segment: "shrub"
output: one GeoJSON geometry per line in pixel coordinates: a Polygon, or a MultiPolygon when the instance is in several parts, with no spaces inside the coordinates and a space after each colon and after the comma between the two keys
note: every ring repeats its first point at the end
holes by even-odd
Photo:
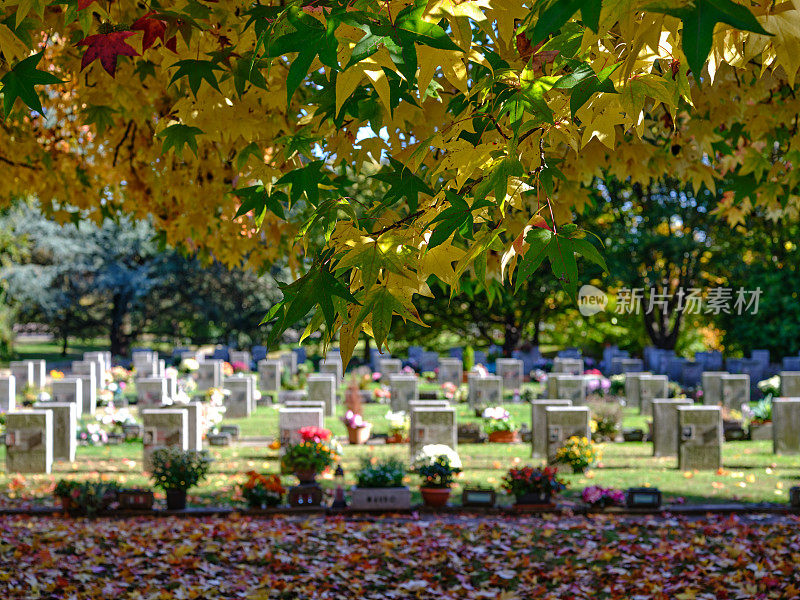
{"type": "Polygon", "coordinates": [[[155,449],[151,457],[152,465],[151,478],[156,486],[165,490],[177,490],[184,491],[194,486],[205,478],[212,460],[206,451],[185,451],[174,446],[155,449]]]}
{"type": "Polygon", "coordinates": [[[388,488],[401,487],[406,471],[405,463],[395,458],[388,458],[373,464],[368,460],[363,461],[361,468],[356,474],[357,487],[361,488],[388,488]]]}

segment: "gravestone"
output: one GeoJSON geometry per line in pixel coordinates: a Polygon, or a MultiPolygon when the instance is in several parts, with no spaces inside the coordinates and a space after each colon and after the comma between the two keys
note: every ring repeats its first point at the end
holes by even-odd
{"type": "Polygon", "coordinates": [[[291,407],[284,407],[279,409],[279,438],[282,448],[303,442],[298,430],[304,427],[317,427],[322,428],[324,425],[324,409],[321,407],[317,408],[291,407]]]}
{"type": "Polygon", "coordinates": [[[782,367],[784,371],[800,371],[800,356],[791,356],[789,357],[784,357],[782,361],[782,367]]]}
{"type": "Polygon", "coordinates": [[[99,369],[100,365],[98,363],[91,361],[74,361],[71,365],[71,371],[74,376],[89,377],[93,380],[95,389],[101,389],[101,378],[99,369]]]}
{"type": "Polygon", "coordinates": [[[450,407],[451,405],[448,400],[413,400],[409,401],[409,405],[408,410],[413,410],[420,407],[450,407]]]}
{"type": "Polygon", "coordinates": [[[232,365],[238,363],[244,364],[246,367],[246,371],[250,371],[252,362],[252,357],[250,351],[230,351],[230,361],[232,365]]]}
{"type": "Polygon", "coordinates": [[[260,345],[256,345],[251,348],[252,359],[257,363],[267,358],[267,347],[260,345]]]}
{"type": "Polygon", "coordinates": [[[680,406],[676,409],[678,413],[678,468],[683,471],[690,470],[718,470],[722,465],[722,448],[723,434],[721,408],[716,406],[680,406]]]}
{"type": "Polygon", "coordinates": [[[478,377],[469,380],[470,391],[470,395],[472,406],[480,406],[487,407],[501,405],[503,400],[502,378],[498,376],[490,376],[478,377]]]}
{"type": "Polygon", "coordinates": [[[498,358],[496,361],[496,375],[501,377],[504,389],[511,390],[521,390],[523,381],[523,364],[521,360],[510,358],[498,358]]]}
{"type": "Polygon", "coordinates": [[[555,378],[555,382],[550,398],[558,398],[571,400],[573,406],[579,407],[586,405],[586,378],[582,375],[560,375],[555,378]]]}
{"type": "Polygon", "coordinates": [[[461,385],[463,378],[463,364],[461,359],[457,358],[441,358],[439,362],[438,382],[441,384],[447,383],[451,383],[457,386],[461,385]]]}
{"type": "Polygon", "coordinates": [[[695,352],[695,360],[701,364],[703,371],[723,371],[723,357],[721,352],[717,351],[708,351],[706,352],[695,352]]]}
{"type": "Polygon", "coordinates": [[[626,405],[632,407],[641,408],[640,393],[640,377],[653,375],[650,371],[639,371],[625,374],[625,391],[626,405]]]}
{"type": "Polygon", "coordinates": [[[11,374],[15,379],[17,389],[17,393],[21,393],[26,387],[34,387],[34,369],[33,364],[27,361],[11,361],[9,364],[11,374]]]}
{"type": "Polygon", "coordinates": [[[137,377],[150,377],[157,376],[157,372],[159,367],[159,363],[158,356],[155,352],[147,350],[142,350],[140,351],[135,351],[132,355],[132,364],[137,377]]]}
{"type": "Polygon", "coordinates": [[[33,359],[26,361],[32,365],[33,371],[33,384],[36,388],[41,389],[47,385],[47,376],[46,361],[42,359],[33,359]]]}
{"type": "Polygon", "coordinates": [[[722,402],[722,376],[730,374],[725,371],[704,371],[702,377],[702,386],[703,394],[702,399],[704,405],[720,405],[722,402]]]}
{"type": "Polygon", "coordinates": [[[324,404],[326,417],[331,417],[335,415],[337,396],[336,378],[333,374],[328,373],[324,374],[312,374],[307,377],[307,399],[314,401],[322,401],[324,404]]]}
{"type": "Polygon", "coordinates": [[[302,399],[300,400],[290,400],[286,402],[284,406],[287,408],[309,408],[325,410],[325,405],[323,401],[319,400],[314,400],[302,399]]]}
{"type": "Polygon", "coordinates": [[[54,402],[63,403],[73,403],[75,406],[76,419],[81,417],[83,406],[83,400],[82,379],[75,377],[53,380],[51,383],[51,397],[54,402]]]}
{"type": "Polygon", "coordinates": [[[46,410],[52,412],[52,459],[74,462],[77,443],[76,437],[77,427],[76,404],[71,402],[40,402],[34,404],[34,410],[46,410]]]}
{"type": "Polygon", "coordinates": [[[390,407],[393,412],[402,411],[409,411],[409,402],[419,400],[418,381],[418,377],[414,374],[402,374],[398,373],[389,375],[390,397],[390,407]]]}
{"type": "Polygon", "coordinates": [[[549,407],[568,407],[572,405],[571,400],[561,399],[542,399],[531,401],[531,457],[536,458],[543,459],[547,457],[547,430],[546,409],[549,407]]]}
{"type": "Polygon", "coordinates": [[[297,372],[297,355],[293,352],[285,352],[280,355],[280,360],[282,364],[284,370],[291,375],[295,375],[297,372]]]}
{"type": "Polygon", "coordinates": [[[642,359],[636,358],[623,358],[621,362],[621,373],[626,374],[632,372],[640,372],[644,370],[644,364],[642,359]]]}
{"type": "Polygon", "coordinates": [[[640,413],[644,415],[652,415],[652,400],[659,398],[665,399],[669,397],[668,384],[668,379],[666,375],[647,375],[639,378],[640,413]]]}
{"type": "Polygon", "coordinates": [[[202,450],[203,444],[203,436],[205,432],[204,415],[205,404],[201,402],[191,402],[187,403],[178,403],[147,408],[150,410],[181,410],[187,413],[187,439],[188,449],[198,451],[202,450]]]}
{"type": "Polygon", "coordinates": [[[306,399],[307,394],[306,390],[280,390],[278,397],[278,401],[283,404],[289,402],[298,401],[302,401],[306,399]]]}
{"type": "Polygon", "coordinates": [[[35,411],[14,412],[6,414],[6,432],[5,436],[6,452],[6,473],[51,473],[53,460],[53,413],[48,410],[37,410],[35,411]]]}
{"type": "Polygon", "coordinates": [[[484,365],[484,366],[488,364],[488,358],[485,351],[479,350],[474,350],[474,365],[484,365]]]}
{"type": "Polygon", "coordinates": [[[281,380],[282,362],[275,360],[262,360],[258,362],[259,389],[263,392],[280,391],[281,387],[281,380]]]}
{"type": "Polygon", "coordinates": [[[681,380],[684,363],[689,362],[684,357],[670,357],[667,361],[665,374],[666,374],[669,380],[680,382],[681,380]]]}
{"type": "Polygon", "coordinates": [[[143,424],[143,470],[147,472],[152,470],[151,455],[156,448],[174,446],[178,447],[185,451],[189,449],[188,444],[189,437],[188,426],[188,412],[179,408],[156,408],[152,409],[145,409],[140,412],[143,424]]]}
{"type": "Polygon", "coordinates": [[[254,407],[254,399],[253,380],[249,377],[231,377],[224,380],[224,388],[230,393],[225,395],[224,403],[226,408],[225,417],[231,419],[247,418],[251,415],[254,407]]]}
{"type": "Polygon", "coordinates": [[[773,400],[772,409],[773,435],[773,450],[775,454],[800,454],[800,398],[782,398],[773,400]]]}
{"type": "Polygon", "coordinates": [[[457,419],[455,407],[415,407],[410,412],[410,459],[411,462],[424,445],[439,444],[446,445],[456,452],[457,448],[457,419]]]}
{"type": "Polygon", "coordinates": [[[800,371],[781,371],[780,376],[781,383],[780,390],[781,397],[787,397],[791,398],[800,397],[800,371]]]}
{"type": "Polygon", "coordinates": [[[590,438],[590,412],[588,407],[582,406],[553,406],[545,408],[545,417],[547,428],[547,458],[550,463],[554,462],[558,451],[571,436],[590,438]]]}
{"type": "Polygon", "coordinates": [[[6,413],[14,411],[16,406],[16,381],[14,376],[7,376],[3,377],[0,377],[0,412],[6,413]]]}
{"type": "Polygon", "coordinates": [[[432,372],[439,368],[439,355],[437,352],[427,351],[422,353],[419,363],[420,370],[424,372],[432,372]]]}
{"type": "Polygon", "coordinates": [[[222,388],[224,379],[223,370],[224,361],[216,359],[211,359],[199,363],[199,367],[195,373],[198,392],[203,392],[212,388],[222,388]]]}
{"type": "Polygon", "coordinates": [[[97,391],[95,379],[89,375],[82,375],[77,377],[81,382],[81,387],[82,399],[80,412],[83,417],[94,415],[96,410],[97,400],[97,391]]]}
{"type": "Polygon", "coordinates": [[[319,373],[330,373],[335,375],[337,383],[337,387],[343,381],[343,368],[341,360],[339,357],[334,358],[329,357],[320,361],[318,369],[319,373]]]}
{"type": "Polygon", "coordinates": [[[552,373],[578,375],[582,375],[584,371],[584,359],[576,358],[557,357],[554,359],[552,373]]]}
{"type": "Polygon", "coordinates": [[[653,399],[652,403],[653,425],[653,455],[657,457],[677,456],[678,450],[678,415],[677,408],[681,406],[692,405],[692,401],[688,399],[653,399]]]}
{"type": "Polygon", "coordinates": [[[136,379],[137,403],[140,407],[145,407],[160,406],[166,402],[169,397],[168,392],[168,379],[160,377],[147,377],[136,379]]]}
{"type": "Polygon", "coordinates": [[[106,370],[110,368],[110,364],[107,367],[103,353],[97,352],[93,352],[91,353],[84,353],[82,362],[91,362],[95,364],[96,384],[99,389],[103,389],[107,386],[106,374],[106,370]]]}
{"type": "Polygon", "coordinates": [[[722,402],[725,407],[737,410],[741,410],[742,405],[750,402],[750,376],[747,374],[728,374],[721,377],[722,402]]]}
{"type": "Polygon", "coordinates": [[[384,384],[389,382],[390,375],[400,373],[402,367],[402,363],[400,359],[390,358],[382,358],[378,360],[378,371],[381,375],[381,380],[384,384]]]}
{"type": "Polygon", "coordinates": [[[682,384],[691,387],[696,387],[701,383],[703,370],[702,364],[697,362],[686,362],[683,366],[681,376],[681,380],[682,384]]]}

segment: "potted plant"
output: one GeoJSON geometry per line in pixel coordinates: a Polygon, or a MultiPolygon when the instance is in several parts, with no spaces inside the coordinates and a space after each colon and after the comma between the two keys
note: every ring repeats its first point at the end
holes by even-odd
{"type": "Polygon", "coordinates": [[[363,445],[369,440],[372,424],[364,420],[361,414],[357,414],[349,409],[341,420],[346,426],[348,433],[349,444],[363,445]]]}
{"type": "Polygon", "coordinates": [[[498,443],[511,443],[517,441],[516,428],[509,412],[501,406],[487,408],[483,411],[482,416],[484,420],[484,430],[488,436],[489,442],[498,443]]]}
{"type": "Polygon", "coordinates": [[[155,486],[163,489],[166,493],[167,509],[172,510],[182,510],[186,508],[187,490],[194,486],[205,478],[212,460],[206,451],[185,451],[178,447],[168,446],[154,450],[151,458],[152,464],[151,476],[155,486]]]}
{"type": "Polygon", "coordinates": [[[770,399],[780,396],[781,382],[781,378],[778,374],[774,376],[758,382],[757,386],[764,396],[765,399],[770,399]]]}
{"type": "Polygon", "coordinates": [[[597,464],[601,458],[601,453],[596,444],[586,437],[578,436],[571,436],[556,453],[556,462],[567,464],[571,467],[574,473],[583,473],[589,468],[597,464]]]}
{"type": "Polygon", "coordinates": [[[422,479],[420,491],[426,506],[438,508],[446,505],[451,492],[450,488],[456,475],[461,472],[461,462],[457,454],[446,445],[430,445],[424,447],[414,460],[414,470],[422,479]]]}
{"type": "Polygon", "coordinates": [[[626,496],[624,491],[607,488],[603,488],[599,486],[588,486],[582,491],[581,498],[583,502],[593,509],[603,509],[609,506],[620,506],[624,505],[626,496]]]}
{"type": "Polygon", "coordinates": [[[248,479],[240,486],[240,491],[242,496],[250,508],[263,509],[278,506],[281,502],[286,490],[281,484],[279,476],[274,474],[268,475],[261,474],[254,471],[250,471],[246,474],[248,479]]]}
{"type": "Polygon", "coordinates": [[[396,412],[388,411],[385,417],[389,425],[389,432],[385,443],[389,444],[404,443],[408,441],[410,426],[410,420],[405,411],[398,411],[396,412]]]}
{"type": "Polygon", "coordinates": [[[282,465],[288,472],[293,472],[301,484],[315,483],[316,475],[332,465],[338,460],[338,456],[329,442],[332,433],[328,430],[315,427],[303,427],[299,432],[303,440],[300,444],[291,445],[281,459],[282,465]]]}
{"type": "Polygon", "coordinates": [[[772,427],[772,396],[767,396],[760,401],[750,410],[749,415],[750,419],[748,428],[751,440],[771,440],[773,436],[772,427]]]}
{"type": "Polygon", "coordinates": [[[61,499],[62,505],[67,512],[75,513],[91,517],[95,515],[102,510],[106,509],[116,500],[119,489],[118,483],[111,481],[102,481],[82,482],[59,480],[54,490],[54,494],[61,499]]]}
{"type": "Polygon", "coordinates": [[[73,507],[73,500],[72,495],[73,491],[80,486],[80,482],[70,480],[60,479],[56,484],[53,491],[54,496],[59,500],[65,512],[69,512],[73,507]]]}
{"type": "Polygon", "coordinates": [[[526,466],[519,468],[511,468],[503,478],[503,488],[509,493],[514,496],[516,505],[549,505],[553,495],[565,490],[566,484],[556,476],[558,471],[555,467],[536,468],[526,466]]]}
{"type": "Polygon", "coordinates": [[[351,491],[351,507],[356,510],[369,510],[392,509],[398,510],[411,509],[411,493],[408,487],[402,484],[406,473],[406,465],[401,461],[394,457],[373,463],[369,459],[363,462],[361,468],[356,474],[357,485],[351,491]]]}

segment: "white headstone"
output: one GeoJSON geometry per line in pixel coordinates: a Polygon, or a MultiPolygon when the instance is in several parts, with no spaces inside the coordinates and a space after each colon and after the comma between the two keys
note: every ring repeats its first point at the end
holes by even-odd
{"type": "Polygon", "coordinates": [[[640,390],[640,379],[644,376],[650,376],[653,374],[648,371],[642,371],[640,372],[630,372],[625,374],[625,392],[626,404],[627,406],[641,409],[641,404],[639,392],[640,390]]]}
{"type": "Polygon", "coordinates": [[[282,362],[275,360],[262,360],[258,362],[259,388],[262,392],[280,391],[281,387],[281,382],[282,362]]]}
{"type": "Polygon", "coordinates": [[[68,378],[56,379],[51,382],[51,397],[54,402],[65,403],[73,403],[76,407],[76,418],[80,418],[82,414],[84,397],[82,387],[82,380],[76,376],[68,378]]]}
{"type": "Polygon", "coordinates": [[[50,410],[37,410],[35,411],[13,412],[6,415],[6,473],[51,473],[53,460],[53,416],[50,410]]]}
{"type": "Polygon", "coordinates": [[[299,433],[300,428],[311,426],[322,428],[324,425],[324,409],[321,407],[317,408],[305,407],[285,407],[279,409],[279,439],[282,447],[285,448],[290,445],[294,445],[303,441],[299,433]]]}
{"type": "Polygon", "coordinates": [[[191,402],[187,403],[178,403],[171,405],[164,405],[156,407],[148,408],[148,410],[181,410],[187,413],[187,438],[188,450],[200,451],[203,447],[203,437],[205,433],[204,426],[204,404],[201,402],[191,402]]]}
{"type": "Polygon", "coordinates": [[[53,460],[74,461],[77,443],[76,437],[77,427],[76,404],[72,402],[42,402],[34,404],[35,410],[46,410],[52,412],[52,424],[53,434],[52,438],[53,460]]]}
{"type": "Polygon", "coordinates": [[[402,369],[402,362],[400,359],[392,358],[378,358],[378,369],[381,375],[381,379],[384,383],[388,383],[391,375],[399,373],[402,369]]]}
{"type": "Polygon", "coordinates": [[[145,407],[160,406],[166,402],[169,397],[168,390],[168,379],[161,377],[146,377],[136,379],[137,403],[141,407],[145,407]]]}
{"type": "Polygon", "coordinates": [[[42,359],[33,359],[26,361],[32,364],[33,370],[33,384],[36,388],[41,389],[47,385],[47,378],[46,361],[42,359]]]}
{"type": "Polygon", "coordinates": [[[431,444],[443,444],[457,451],[457,420],[455,407],[415,407],[410,412],[410,458],[412,462],[415,456],[423,446],[431,444]]]}
{"type": "Polygon", "coordinates": [[[519,390],[522,388],[523,378],[523,361],[513,358],[498,358],[496,361],[496,375],[502,379],[504,389],[519,390]]]}
{"type": "Polygon", "coordinates": [[[199,368],[195,373],[198,391],[205,391],[212,388],[222,388],[223,384],[223,367],[224,361],[216,359],[210,359],[199,363],[199,368]]]}
{"type": "Polygon", "coordinates": [[[555,406],[545,408],[545,417],[547,425],[547,454],[548,462],[554,462],[558,451],[568,439],[575,436],[590,438],[590,415],[589,408],[584,406],[555,406]]]}
{"type": "Polygon", "coordinates": [[[28,361],[10,361],[9,366],[12,376],[15,378],[17,386],[17,392],[20,393],[27,387],[35,387],[34,369],[33,364],[28,361]]]}
{"type": "Polygon", "coordinates": [[[235,351],[231,350],[230,353],[230,361],[231,365],[238,363],[243,363],[246,367],[246,371],[250,371],[252,359],[250,351],[235,351]]]}
{"type": "Polygon", "coordinates": [[[552,373],[570,374],[577,375],[582,375],[584,371],[584,363],[583,359],[557,357],[554,359],[552,373]]]}
{"type": "Polygon", "coordinates": [[[414,374],[408,374],[394,373],[389,375],[390,393],[390,402],[391,410],[395,412],[400,411],[409,411],[409,402],[419,400],[418,381],[418,377],[414,374]]]}
{"type": "Polygon", "coordinates": [[[143,424],[143,470],[147,472],[152,470],[151,455],[156,448],[163,447],[175,446],[185,450],[189,450],[188,441],[189,436],[188,429],[188,411],[181,409],[145,409],[140,412],[143,424]]]}
{"type": "Polygon", "coordinates": [[[335,411],[337,396],[336,376],[327,372],[326,374],[310,374],[307,379],[307,398],[312,401],[320,401],[324,402],[325,412],[325,416],[330,417],[335,415],[335,411]]]}
{"type": "Polygon", "coordinates": [[[678,450],[678,416],[677,407],[682,406],[692,405],[692,401],[688,399],[653,399],[651,405],[653,420],[653,455],[657,457],[677,456],[678,450]]]}
{"type": "Polygon", "coordinates": [[[793,398],[800,397],[800,371],[782,371],[780,374],[781,386],[780,393],[782,397],[793,398]]]}
{"type": "Polygon", "coordinates": [[[91,375],[82,375],[77,377],[81,382],[82,401],[81,412],[82,416],[87,416],[94,415],[96,409],[97,399],[97,392],[95,380],[91,375]]]}
{"type": "Polygon", "coordinates": [[[705,371],[702,375],[702,387],[703,395],[702,400],[704,405],[718,405],[722,403],[722,385],[721,380],[723,375],[729,375],[724,371],[705,371]]]}
{"type": "Polygon", "coordinates": [[[225,379],[224,386],[231,394],[225,396],[225,407],[226,405],[225,417],[234,419],[245,418],[250,416],[254,408],[254,397],[253,382],[250,377],[233,377],[225,379]]]}
{"type": "Polygon", "coordinates": [[[800,397],[773,399],[772,410],[773,432],[773,451],[777,454],[800,454],[800,397]]]}
{"type": "Polygon", "coordinates": [[[341,383],[343,378],[343,368],[341,360],[338,358],[333,358],[329,357],[319,362],[319,373],[331,373],[335,375],[337,379],[337,385],[341,383]]]}
{"type": "Polygon", "coordinates": [[[748,404],[750,400],[750,376],[747,374],[728,374],[721,377],[722,395],[722,402],[725,407],[737,410],[741,410],[742,404],[748,404]]]}
{"type": "Polygon", "coordinates": [[[15,378],[12,374],[11,376],[0,377],[0,412],[6,413],[14,411],[16,406],[16,382],[15,378]]]}
{"type": "Polygon", "coordinates": [[[481,407],[496,406],[502,404],[503,398],[503,382],[501,377],[493,375],[482,377],[477,377],[473,379],[469,379],[470,393],[470,397],[475,407],[481,407]]]}
{"type": "Polygon", "coordinates": [[[285,352],[280,355],[280,359],[285,370],[292,375],[297,374],[297,355],[293,352],[285,352]]]}
{"type": "Polygon", "coordinates": [[[652,400],[659,398],[665,399],[669,397],[668,378],[666,375],[648,375],[639,377],[640,412],[644,415],[652,415],[652,400]]]}
{"type": "Polygon", "coordinates": [[[584,406],[586,403],[586,387],[587,389],[586,378],[582,375],[573,375],[561,374],[554,377],[550,375],[554,382],[549,393],[550,397],[567,399],[571,400],[573,406],[584,406]]]}
{"type": "Polygon", "coordinates": [[[541,399],[531,401],[531,444],[532,450],[531,457],[536,458],[543,459],[547,457],[548,436],[547,432],[546,409],[550,407],[568,407],[572,405],[571,400],[563,399],[541,399]]]}
{"type": "Polygon", "coordinates": [[[439,362],[439,366],[438,381],[440,384],[451,383],[457,386],[461,385],[463,378],[463,364],[461,359],[455,358],[441,358],[439,362]]]}

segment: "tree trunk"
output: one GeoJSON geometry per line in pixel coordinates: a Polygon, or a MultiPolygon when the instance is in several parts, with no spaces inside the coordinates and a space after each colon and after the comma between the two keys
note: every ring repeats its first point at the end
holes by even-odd
{"type": "Polygon", "coordinates": [[[62,347],[61,356],[63,357],[67,355],[68,347],[68,339],[69,337],[67,333],[63,333],[62,336],[62,347]]]}
{"type": "Polygon", "coordinates": [[[364,349],[363,359],[366,364],[370,364],[370,337],[365,334],[364,337],[365,338],[364,349]]]}
{"type": "Polygon", "coordinates": [[[521,328],[511,321],[506,321],[504,331],[504,338],[502,350],[504,357],[509,358],[512,356],[512,352],[517,348],[521,337],[521,328]]]}
{"type": "Polygon", "coordinates": [[[116,293],[113,298],[111,314],[110,331],[109,329],[110,349],[112,354],[118,356],[128,356],[130,347],[133,341],[132,336],[124,331],[126,313],[125,308],[126,302],[116,293]]]}

